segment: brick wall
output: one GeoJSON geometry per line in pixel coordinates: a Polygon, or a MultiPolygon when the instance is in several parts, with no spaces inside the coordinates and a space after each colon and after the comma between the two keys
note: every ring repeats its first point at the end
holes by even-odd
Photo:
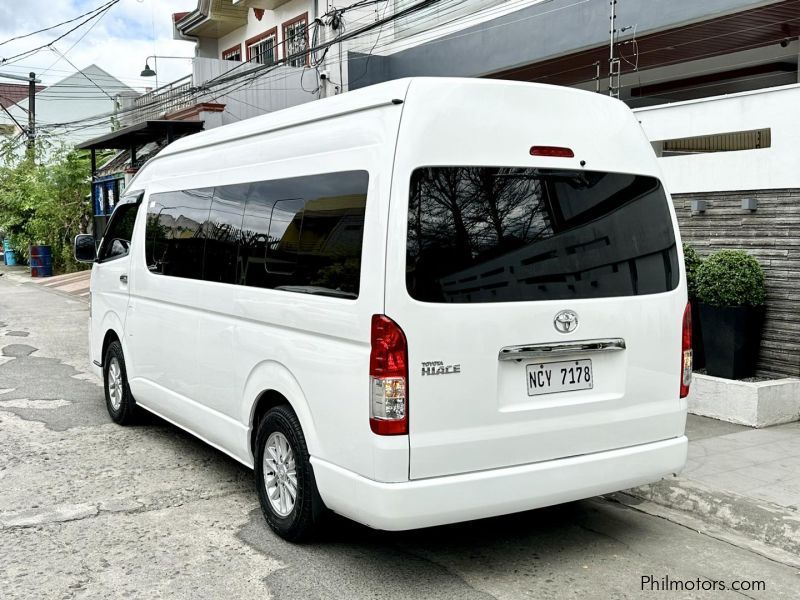
{"type": "Polygon", "coordinates": [[[718,192],[674,195],[673,199],[683,240],[692,245],[704,257],[719,249],[743,249],[758,259],[765,271],[767,292],[766,320],[761,347],[758,368],[759,375],[800,377],[800,189],[783,189],[737,192],[718,192]],[[704,199],[708,206],[703,214],[691,214],[691,200],[704,199]],[[759,206],[755,212],[743,211],[740,204],[743,198],[756,198],[759,206]]]}

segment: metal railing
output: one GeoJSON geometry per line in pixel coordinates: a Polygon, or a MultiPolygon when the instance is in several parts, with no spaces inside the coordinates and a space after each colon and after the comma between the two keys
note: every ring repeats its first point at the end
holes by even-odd
{"type": "Polygon", "coordinates": [[[130,111],[124,114],[122,120],[123,126],[131,126],[149,120],[155,120],[161,118],[165,114],[193,105],[192,97],[187,92],[192,88],[192,74],[150,91],[133,100],[130,111]]]}

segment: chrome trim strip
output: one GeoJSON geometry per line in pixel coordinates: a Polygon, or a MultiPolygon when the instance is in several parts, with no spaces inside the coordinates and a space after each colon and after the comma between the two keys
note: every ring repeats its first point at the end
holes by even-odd
{"type": "Polygon", "coordinates": [[[503,347],[499,352],[498,359],[502,361],[540,358],[573,354],[622,351],[626,349],[626,344],[623,338],[602,338],[602,339],[556,342],[503,347]]]}

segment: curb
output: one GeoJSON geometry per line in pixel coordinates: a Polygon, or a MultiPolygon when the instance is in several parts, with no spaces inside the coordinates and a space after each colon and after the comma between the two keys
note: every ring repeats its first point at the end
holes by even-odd
{"type": "Polygon", "coordinates": [[[683,512],[712,525],[732,530],[757,541],[777,548],[796,556],[800,556],[800,513],[795,509],[725,491],[711,488],[699,483],[680,478],[662,479],[656,483],[627,490],[625,493],[640,499],[683,512]]]}

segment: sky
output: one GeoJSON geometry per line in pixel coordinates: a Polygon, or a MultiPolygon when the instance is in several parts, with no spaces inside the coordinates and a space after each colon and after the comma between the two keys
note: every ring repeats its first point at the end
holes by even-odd
{"type": "MultiPolygon", "coordinates": [[[[30,71],[36,72],[45,85],[51,85],[75,71],[70,62],[81,69],[94,63],[140,93],[156,85],[155,78],[140,78],[147,55],[190,57],[194,55],[194,42],[172,40],[172,13],[195,10],[198,0],[121,0],[103,16],[88,23],[54,44],[55,48],[66,55],[66,60],[53,50],[45,49],[34,55],[0,64],[0,74],[9,73],[27,76],[30,71]]],[[[105,4],[109,0],[0,0],[0,43],[15,37],[65,21],[105,4]]],[[[50,42],[79,23],[82,19],[73,23],[27,38],[0,45],[0,60],[50,42]]],[[[158,60],[158,84],[163,85],[190,73],[191,61],[183,59],[162,59],[158,60]]],[[[0,77],[0,82],[14,82],[0,77]]],[[[150,67],[155,67],[151,58],[150,67]]]]}

